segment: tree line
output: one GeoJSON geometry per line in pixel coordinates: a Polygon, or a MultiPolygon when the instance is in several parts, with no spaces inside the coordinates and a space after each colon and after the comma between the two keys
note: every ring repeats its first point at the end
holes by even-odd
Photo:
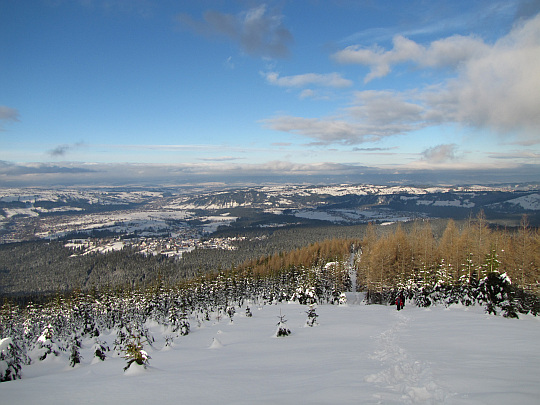
{"type": "Polygon", "coordinates": [[[407,233],[400,225],[392,232],[382,235],[377,235],[375,228],[370,224],[361,243],[362,256],[358,266],[358,281],[361,288],[371,291],[383,290],[390,288],[404,288],[409,284],[414,283],[420,287],[433,287],[438,284],[455,285],[481,279],[493,272],[506,273],[515,284],[526,291],[539,293],[540,261],[540,235],[537,230],[529,227],[526,216],[522,218],[521,225],[517,230],[491,229],[482,213],[475,217],[461,223],[460,228],[453,219],[448,220],[446,227],[439,239],[435,236],[429,221],[416,221],[407,233]]]}

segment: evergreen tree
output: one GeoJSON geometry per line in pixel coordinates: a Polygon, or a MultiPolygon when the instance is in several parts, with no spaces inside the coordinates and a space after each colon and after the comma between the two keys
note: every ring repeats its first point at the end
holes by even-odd
{"type": "Polygon", "coordinates": [[[248,317],[252,317],[253,315],[249,306],[246,306],[245,316],[248,317]]]}
{"type": "Polygon", "coordinates": [[[180,335],[185,336],[189,334],[190,330],[190,325],[189,321],[188,316],[185,310],[184,309],[181,313],[179,321],[179,325],[180,335]]]}
{"type": "Polygon", "coordinates": [[[104,361],[107,357],[105,353],[109,351],[109,347],[103,342],[100,340],[96,338],[92,350],[94,354],[94,357],[98,358],[99,360],[104,361]]]}
{"type": "Polygon", "coordinates": [[[137,335],[133,335],[125,345],[123,350],[124,354],[127,364],[124,368],[124,372],[134,363],[143,366],[145,369],[148,364],[150,357],[144,349],[142,336],[139,334],[137,335]]]}
{"type": "Polygon", "coordinates": [[[44,329],[42,333],[39,337],[36,344],[37,348],[37,352],[38,358],[41,361],[45,360],[50,354],[57,356],[60,354],[60,349],[57,343],[53,339],[53,328],[51,324],[48,324],[44,329]]]}
{"type": "Polygon", "coordinates": [[[308,317],[307,320],[306,325],[310,327],[312,327],[318,325],[317,319],[319,315],[316,312],[315,304],[310,304],[309,307],[308,311],[306,311],[308,317]]]}
{"type": "Polygon", "coordinates": [[[285,315],[282,315],[280,309],[280,316],[278,316],[279,320],[278,324],[277,325],[277,329],[276,336],[279,337],[289,336],[292,332],[285,326],[286,322],[285,315]]]}
{"type": "Polygon", "coordinates": [[[79,339],[78,338],[74,338],[71,344],[70,357],[70,366],[73,367],[81,362],[82,357],[80,354],[80,349],[81,343],[79,339]]]}
{"type": "Polygon", "coordinates": [[[21,378],[21,372],[23,361],[23,355],[21,349],[15,344],[11,338],[0,339],[0,382],[15,380],[21,378]]]}

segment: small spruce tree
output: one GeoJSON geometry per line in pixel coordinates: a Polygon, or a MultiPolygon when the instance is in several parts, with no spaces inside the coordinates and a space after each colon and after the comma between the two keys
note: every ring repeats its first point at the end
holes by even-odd
{"type": "Polygon", "coordinates": [[[0,382],[15,380],[21,378],[20,374],[24,357],[20,348],[15,344],[11,338],[0,339],[0,382]]]}
{"type": "Polygon", "coordinates": [[[60,353],[60,349],[57,344],[53,339],[53,328],[51,324],[48,324],[44,329],[42,333],[39,337],[37,341],[38,357],[41,362],[46,359],[48,355],[52,354],[57,357],[60,353]]]}
{"type": "Polygon", "coordinates": [[[124,372],[134,363],[143,366],[145,369],[148,364],[150,357],[144,348],[141,335],[133,335],[126,344],[123,350],[124,354],[124,358],[127,360],[127,364],[124,368],[124,372]]]}
{"type": "Polygon", "coordinates": [[[109,351],[109,347],[103,342],[96,338],[95,341],[93,348],[94,357],[96,357],[102,361],[104,361],[105,360],[107,356],[106,356],[105,352],[109,351]]]}
{"type": "Polygon", "coordinates": [[[246,306],[245,316],[248,317],[252,317],[253,315],[249,306],[246,306]]]}
{"type": "Polygon", "coordinates": [[[280,316],[277,317],[280,319],[277,325],[277,331],[276,336],[278,337],[282,337],[287,336],[291,334],[291,332],[285,325],[286,322],[285,315],[282,315],[280,309],[280,316]]]}
{"type": "Polygon", "coordinates": [[[179,325],[180,335],[185,336],[189,334],[190,330],[190,325],[187,314],[184,309],[180,315],[179,321],[179,325]]]}
{"type": "Polygon", "coordinates": [[[307,320],[306,324],[307,326],[312,327],[318,325],[317,318],[320,315],[316,314],[315,304],[310,304],[309,307],[308,311],[306,311],[308,317],[307,320]]]}
{"type": "Polygon", "coordinates": [[[229,306],[231,307],[227,307],[226,312],[230,319],[231,324],[233,322],[233,318],[236,312],[234,306],[229,306]]]}
{"type": "Polygon", "coordinates": [[[70,359],[70,366],[73,367],[81,362],[82,357],[80,354],[80,348],[81,344],[78,338],[74,338],[71,344],[70,359]]]}

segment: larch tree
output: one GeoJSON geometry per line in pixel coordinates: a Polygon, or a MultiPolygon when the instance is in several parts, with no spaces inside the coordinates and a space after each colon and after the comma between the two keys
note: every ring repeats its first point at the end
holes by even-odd
{"type": "Polygon", "coordinates": [[[438,253],[437,253],[441,267],[447,272],[453,283],[457,283],[462,275],[460,271],[466,255],[463,254],[462,243],[459,231],[454,220],[450,219],[447,224],[446,228],[438,244],[438,253]]]}
{"type": "Polygon", "coordinates": [[[436,244],[430,222],[428,221],[424,221],[421,227],[415,222],[411,236],[413,261],[413,269],[415,280],[423,285],[429,285],[433,283],[434,274],[436,263],[436,244]]]}

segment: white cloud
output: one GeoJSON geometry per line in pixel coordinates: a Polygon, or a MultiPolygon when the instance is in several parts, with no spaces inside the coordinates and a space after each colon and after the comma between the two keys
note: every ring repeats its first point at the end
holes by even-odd
{"type": "Polygon", "coordinates": [[[454,160],[456,159],[457,145],[455,144],[443,144],[424,150],[422,153],[423,159],[431,163],[442,163],[454,160]]]}
{"type": "Polygon", "coordinates": [[[365,91],[356,93],[353,105],[343,110],[340,117],[312,118],[307,118],[282,115],[267,119],[262,121],[266,127],[277,131],[293,133],[313,139],[318,143],[325,144],[338,143],[351,145],[378,141],[385,137],[402,134],[419,129],[431,124],[429,111],[419,102],[410,100],[405,94],[395,93],[388,91],[365,91]]]}
{"type": "MultiPolygon", "coordinates": [[[[379,124],[387,127],[386,131],[379,131],[372,133],[401,133],[431,125],[446,124],[456,124],[489,130],[511,138],[506,141],[529,146],[540,142],[540,14],[528,20],[522,21],[512,29],[510,33],[490,46],[474,36],[452,36],[432,42],[426,47],[401,36],[394,37],[393,48],[388,51],[376,46],[368,49],[357,46],[348,47],[334,54],[333,58],[342,63],[355,63],[370,66],[370,72],[365,78],[365,82],[390,74],[393,65],[401,63],[412,63],[421,68],[446,68],[451,75],[437,84],[405,93],[401,92],[358,92],[353,106],[346,109],[351,118],[365,124],[364,129],[379,124]]],[[[365,138],[352,135],[348,139],[362,140],[365,138]]]]}
{"type": "MultiPolygon", "coordinates": [[[[453,105],[449,113],[454,115],[447,118],[463,124],[490,129],[502,134],[516,133],[518,143],[531,144],[540,142],[540,15],[518,26],[507,36],[498,41],[489,51],[476,58],[472,59],[465,65],[457,78],[449,81],[446,91],[439,95],[437,102],[442,102],[444,106],[453,105]]],[[[437,108],[436,104],[432,107],[437,108]]]]}
{"type": "Polygon", "coordinates": [[[209,162],[220,162],[233,161],[241,159],[241,158],[236,157],[232,156],[219,156],[217,157],[213,157],[199,158],[198,160],[209,162]]]}
{"type": "Polygon", "coordinates": [[[474,37],[468,37],[457,35],[432,42],[428,48],[400,35],[396,35],[393,39],[393,49],[387,51],[378,46],[364,48],[357,45],[350,46],[334,54],[333,58],[340,63],[365,65],[370,67],[370,73],[364,78],[366,83],[376,78],[384,77],[391,72],[391,66],[402,63],[414,63],[422,67],[449,67],[454,68],[474,57],[483,54],[489,48],[483,41],[474,37]]]}
{"type": "Polygon", "coordinates": [[[353,144],[376,141],[382,137],[387,135],[384,128],[377,128],[359,123],[349,122],[345,120],[328,118],[324,119],[296,117],[284,115],[268,119],[262,120],[263,124],[268,128],[278,131],[288,132],[298,134],[313,139],[319,143],[324,144],[336,143],[353,144]]]}
{"type": "Polygon", "coordinates": [[[540,152],[528,151],[509,151],[507,152],[491,152],[488,156],[494,159],[510,159],[515,160],[517,159],[522,160],[529,161],[533,163],[540,161],[540,152]]]}
{"type": "Polygon", "coordinates": [[[309,73],[298,75],[286,76],[280,77],[278,72],[268,72],[263,74],[268,83],[283,87],[304,87],[314,85],[326,87],[343,88],[352,86],[352,81],[344,78],[338,73],[321,74],[309,73]]]}
{"type": "Polygon", "coordinates": [[[425,119],[426,108],[420,104],[407,100],[406,94],[400,93],[395,93],[388,91],[364,91],[356,93],[355,105],[347,109],[350,114],[357,120],[364,121],[372,125],[385,126],[399,124],[408,126],[397,132],[401,132],[412,129],[409,125],[420,126],[425,119]]]}
{"type": "Polygon", "coordinates": [[[305,89],[300,93],[299,98],[302,99],[308,98],[312,98],[316,97],[316,92],[312,89],[305,89]]]}

